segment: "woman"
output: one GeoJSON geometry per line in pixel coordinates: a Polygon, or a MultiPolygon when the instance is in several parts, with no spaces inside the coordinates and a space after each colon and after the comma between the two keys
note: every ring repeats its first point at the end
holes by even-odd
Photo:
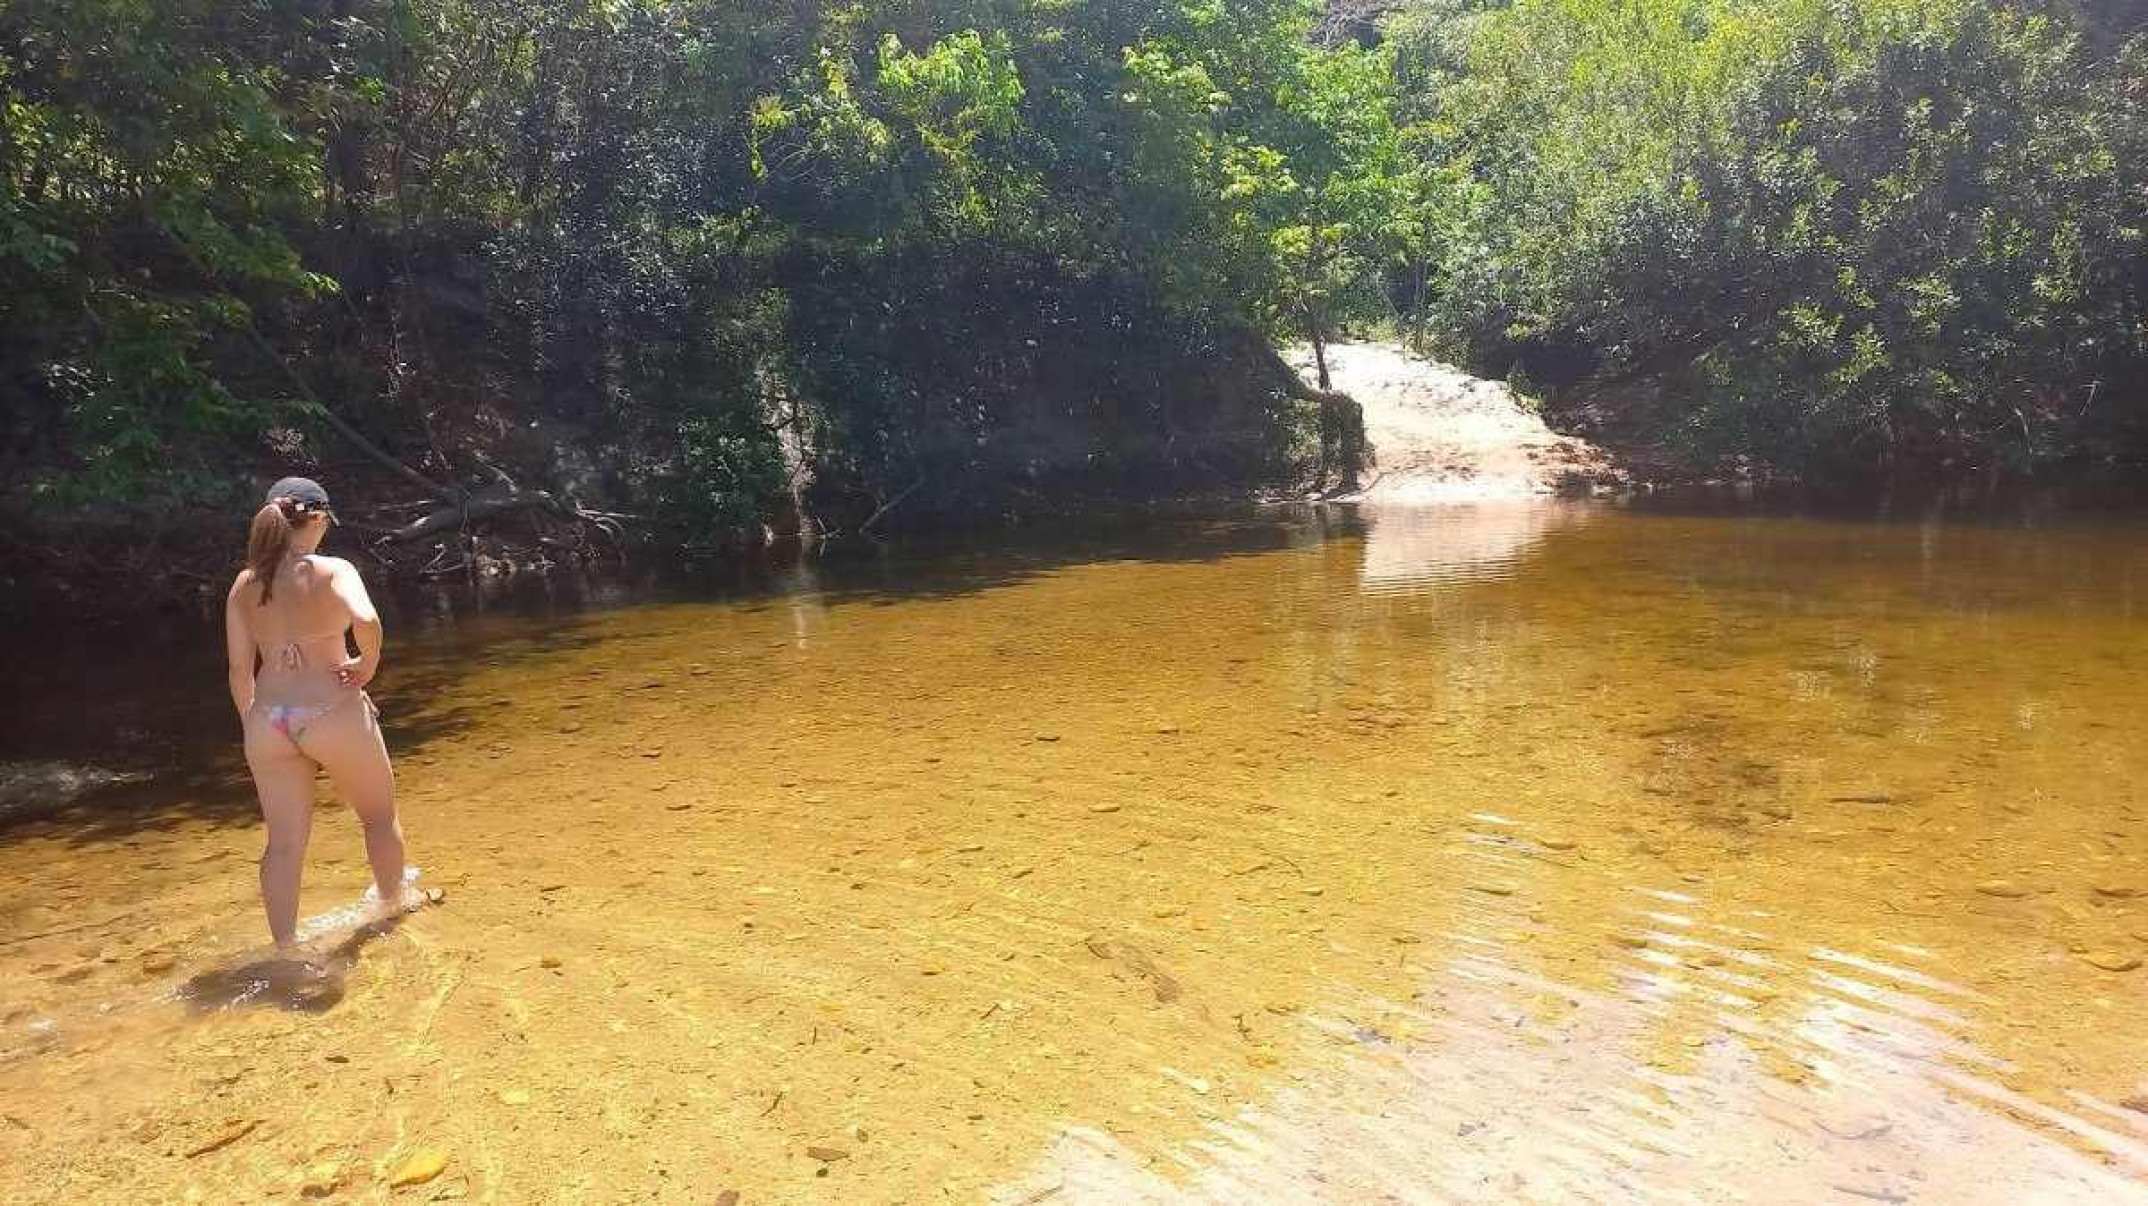
{"type": "Polygon", "coordinates": [[[377,900],[404,909],[423,899],[405,888],[404,843],[395,809],[393,772],[371,700],[363,691],[379,669],[383,628],[357,571],[349,562],[315,553],[333,520],[327,493],[309,478],[287,478],[276,483],[251,524],[246,565],[230,588],[225,612],[230,693],[242,720],[247,758],[268,832],[260,867],[260,887],[271,933],[280,952],[294,949],[302,860],[311,828],[315,774],[323,768],[361,822],[377,900]],[[355,629],[360,655],[349,657],[345,630],[355,629]]]}

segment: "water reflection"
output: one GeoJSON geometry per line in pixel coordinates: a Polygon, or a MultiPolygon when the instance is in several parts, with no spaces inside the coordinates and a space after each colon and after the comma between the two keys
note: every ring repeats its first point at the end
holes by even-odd
{"type": "Polygon", "coordinates": [[[1550,534],[1585,524],[1597,505],[1584,502],[1516,500],[1439,507],[1365,506],[1358,509],[1365,531],[1359,590],[1368,595],[1408,593],[1436,587],[1511,576],[1550,534]]]}
{"type": "MultiPolygon", "coordinates": [[[[255,999],[254,830],[244,795],[180,796],[126,824],[26,823],[0,843],[0,1102],[0,1196],[287,1197],[295,1165],[328,1158],[387,1168],[415,1143],[451,1154],[440,1191],[501,1198],[1004,1200],[2124,1200],[2141,1197],[2148,1123],[2148,854],[2138,793],[2148,756],[2128,718],[2148,709],[2133,598],[2148,559],[2136,530],[2020,531],[1655,515],[1549,505],[1403,516],[1318,507],[1028,548],[817,561],[774,589],[573,615],[465,617],[402,643],[387,699],[416,857],[455,895],[350,958],[323,1013],[216,1007],[255,999]]],[[[356,827],[339,816],[317,827],[307,909],[355,895],[367,878],[356,827]]]]}

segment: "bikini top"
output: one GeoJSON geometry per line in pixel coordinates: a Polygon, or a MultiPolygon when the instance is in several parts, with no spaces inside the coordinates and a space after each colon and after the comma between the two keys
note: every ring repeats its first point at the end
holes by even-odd
{"type": "Polygon", "coordinates": [[[264,661],[272,662],[282,669],[292,671],[302,668],[306,663],[302,646],[307,643],[342,637],[349,627],[349,622],[346,618],[330,630],[294,636],[273,648],[265,644],[260,646],[264,661]]]}
{"type": "Polygon", "coordinates": [[[273,661],[282,669],[295,671],[307,664],[302,647],[306,643],[342,637],[348,626],[347,622],[331,630],[294,637],[272,649],[267,646],[262,646],[264,658],[273,661]]]}

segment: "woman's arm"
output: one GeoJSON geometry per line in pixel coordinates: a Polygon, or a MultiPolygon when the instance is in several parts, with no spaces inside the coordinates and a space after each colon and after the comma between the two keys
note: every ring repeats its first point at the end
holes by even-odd
{"type": "Polygon", "coordinates": [[[252,704],[255,690],[256,648],[248,620],[249,605],[244,597],[251,573],[240,573],[227,595],[225,615],[227,658],[227,681],[234,707],[243,716],[252,704]]]}
{"type": "Polygon", "coordinates": [[[340,671],[342,681],[348,686],[364,688],[378,672],[384,635],[383,626],[356,567],[347,561],[338,560],[332,578],[333,589],[350,613],[351,623],[360,652],[359,657],[343,664],[340,671]]]}

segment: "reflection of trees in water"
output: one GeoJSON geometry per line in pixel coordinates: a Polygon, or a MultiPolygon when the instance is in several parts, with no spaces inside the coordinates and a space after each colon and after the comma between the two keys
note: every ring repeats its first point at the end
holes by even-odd
{"type": "Polygon", "coordinates": [[[1361,593],[1397,593],[1448,583],[1508,577],[1519,562],[1534,551],[1551,532],[1586,523],[1595,511],[1586,503],[1529,500],[1525,501],[1429,507],[1363,507],[1359,511],[1366,531],[1359,580],[1361,593]]]}

